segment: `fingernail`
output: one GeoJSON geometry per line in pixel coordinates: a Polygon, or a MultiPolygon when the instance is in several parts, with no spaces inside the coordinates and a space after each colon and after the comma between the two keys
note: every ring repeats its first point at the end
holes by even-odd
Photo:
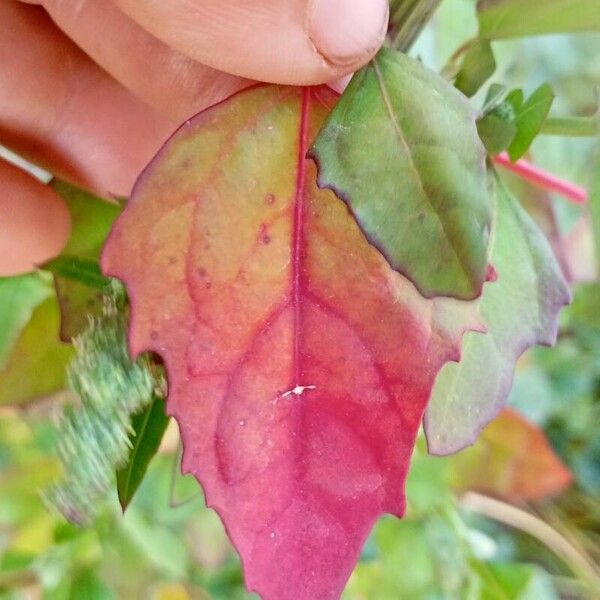
{"type": "Polygon", "coordinates": [[[307,28],[308,34],[318,51],[330,62],[338,66],[342,66],[355,64],[373,54],[383,42],[387,29],[389,10],[388,0],[309,0],[307,28]]]}

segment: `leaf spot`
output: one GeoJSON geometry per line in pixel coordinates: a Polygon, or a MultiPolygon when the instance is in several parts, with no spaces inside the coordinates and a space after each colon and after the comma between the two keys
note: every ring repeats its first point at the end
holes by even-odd
{"type": "Polygon", "coordinates": [[[292,389],[287,391],[280,395],[283,399],[284,398],[293,394],[297,396],[301,396],[304,392],[306,390],[312,390],[316,389],[316,385],[309,385],[305,386],[297,385],[292,389]]]}

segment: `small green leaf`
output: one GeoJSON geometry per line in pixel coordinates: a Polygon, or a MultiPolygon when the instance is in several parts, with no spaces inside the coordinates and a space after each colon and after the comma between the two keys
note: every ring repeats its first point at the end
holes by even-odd
{"type": "Polygon", "coordinates": [[[508,149],[509,156],[513,162],[523,156],[541,129],[548,115],[555,97],[552,88],[547,84],[542,84],[517,110],[517,115],[515,123],[517,130],[516,134],[508,149]]]}
{"type": "Polygon", "coordinates": [[[155,396],[151,404],[141,412],[132,417],[132,431],[130,435],[130,441],[132,448],[130,455],[126,464],[117,471],[117,487],[119,499],[123,511],[125,511],[138,488],[145,474],[151,460],[157,452],[170,418],[165,413],[165,404],[164,399],[155,396]]]}
{"type": "Polygon", "coordinates": [[[310,152],[319,164],[318,186],[333,189],[348,205],[369,241],[381,251],[392,267],[407,276],[425,296],[450,296],[469,300],[479,295],[486,275],[488,241],[492,209],[486,183],[484,150],[475,127],[476,114],[465,97],[447,82],[417,61],[389,49],[383,49],[371,63],[358,72],[326,122],[310,152]]]}
{"type": "Polygon", "coordinates": [[[596,0],[535,0],[528,2],[521,0],[479,0],[477,8],[481,36],[490,39],[497,39],[555,33],[570,33],[592,31],[600,31],[600,2],[596,0]]]}
{"type": "Polygon", "coordinates": [[[525,154],[535,138],[540,132],[546,121],[554,99],[554,94],[549,84],[543,84],[525,101],[522,89],[514,89],[500,102],[500,88],[492,86],[484,105],[483,115],[477,122],[478,132],[489,154],[494,155],[508,149],[511,160],[516,160],[525,154]]]}
{"type": "Polygon", "coordinates": [[[483,143],[490,155],[496,155],[507,149],[517,134],[516,115],[512,106],[509,102],[504,101],[484,115],[477,123],[478,132],[483,143]]]}
{"type": "Polygon", "coordinates": [[[470,332],[464,335],[461,362],[447,363],[439,373],[425,417],[425,428],[430,453],[447,454],[460,450],[473,442],[479,432],[498,412],[505,402],[511,387],[516,363],[521,354],[528,348],[536,344],[551,345],[556,339],[559,311],[570,299],[570,292],[557,261],[545,236],[516,200],[506,190],[497,180],[497,214],[491,256],[491,260],[498,273],[498,281],[486,284],[480,303],[480,311],[488,330],[486,334],[470,332]]]}
{"type": "Polygon", "coordinates": [[[100,252],[112,224],[121,211],[121,206],[107,202],[81,189],[60,180],[55,180],[50,184],[66,201],[71,214],[72,230],[70,238],[61,256],[45,264],[42,268],[49,271],[53,274],[61,311],[61,339],[68,341],[85,328],[91,315],[99,315],[102,311],[102,292],[106,290],[106,285],[109,280],[101,275],[98,263],[100,252]]]}
{"type": "Polygon", "coordinates": [[[467,96],[470,97],[474,95],[488,79],[492,76],[496,69],[496,63],[492,49],[489,40],[478,38],[469,47],[464,56],[461,66],[454,83],[456,88],[467,96]]]}

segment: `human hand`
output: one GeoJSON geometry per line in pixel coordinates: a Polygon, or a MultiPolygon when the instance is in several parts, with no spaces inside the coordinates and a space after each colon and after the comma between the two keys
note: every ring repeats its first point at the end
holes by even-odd
{"type": "MultiPolygon", "coordinates": [[[[383,41],[387,25],[388,0],[53,0],[35,1],[1,0],[0,5],[0,143],[60,177],[105,196],[127,195],[136,176],[178,124],[206,107],[251,84],[253,80],[305,85],[328,82],[354,71],[370,59],[383,41]]],[[[0,159],[0,276],[25,272],[60,252],[70,232],[69,215],[63,201],[52,190],[18,168],[0,159]]]]}

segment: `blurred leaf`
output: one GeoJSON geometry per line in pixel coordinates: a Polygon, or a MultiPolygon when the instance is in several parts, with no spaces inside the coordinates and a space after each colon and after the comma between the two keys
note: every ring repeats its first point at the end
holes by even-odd
{"type": "Polygon", "coordinates": [[[534,0],[528,3],[521,0],[479,0],[477,7],[481,36],[490,39],[496,39],[553,33],[561,33],[595,31],[600,31],[600,2],[596,0],[534,0]]]}
{"type": "Polygon", "coordinates": [[[453,486],[460,492],[475,490],[501,498],[513,503],[539,501],[550,495],[554,495],[564,490],[572,481],[571,474],[561,462],[551,448],[542,430],[526,420],[516,412],[510,409],[504,409],[494,421],[484,429],[475,445],[454,456],[450,461],[453,486]]]}
{"type": "Polygon", "coordinates": [[[509,156],[513,162],[523,156],[541,129],[543,124],[547,117],[554,100],[554,93],[551,87],[547,84],[541,84],[523,104],[519,103],[515,123],[517,131],[508,149],[509,156]]]}
{"type": "Polygon", "coordinates": [[[559,596],[554,589],[548,575],[536,566],[519,564],[498,564],[486,565],[474,565],[480,574],[484,583],[481,594],[478,600],[558,600],[559,596]]]}
{"type": "Polygon", "coordinates": [[[116,596],[105,583],[102,582],[94,572],[90,570],[86,570],[77,575],[72,584],[69,600],[116,600],[116,596]]]}
{"type": "Polygon", "coordinates": [[[165,575],[174,578],[184,578],[187,571],[190,559],[184,544],[183,536],[175,534],[161,524],[154,524],[143,518],[136,510],[134,505],[123,518],[123,528],[131,539],[158,570],[165,575]]]}
{"type": "Polygon", "coordinates": [[[489,40],[478,38],[468,48],[464,56],[458,73],[455,80],[454,84],[457,89],[469,97],[473,96],[490,77],[492,76],[496,69],[496,63],[492,49],[489,40]]]}
{"type": "Polygon", "coordinates": [[[577,286],[572,305],[566,310],[565,320],[568,326],[575,326],[589,328],[594,328],[600,330],[600,283],[590,283],[577,286]]]}
{"type": "Polygon", "coordinates": [[[158,450],[165,431],[169,422],[169,418],[165,413],[165,399],[155,396],[153,402],[140,413],[136,414],[132,417],[132,430],[130,434],[131,451],[125,465],[117,471],[117,487],[119,499],[122,509],[126,509],[138,488],[146,472],[150,462],[158,450]]]}
{"type": "Polygon", "coordinates": [[[11,349],[18,338],[22,330],[30,320],[35,308],[52,294],[52,290],[47,279],[37,273],[33,273],[14,277],[8,277],[0,278],[0,367],[8,357],[11,349]]]}
{"type": "Polygon", "coordinates": [[[98,265],[100,251],[114,221],[121,211],[121,206],[110,203],[68,183],[56,179],[50,184],[65,200],[71,213],[72,229],[70,238],[61,256],[45,264],[43,268],[53,273],[61,311],[61,338],[68,341],[83,330],[87,324],[90,315],[100,315],[102,308],[102,292],[106,291],[109,280],[101,275],[98,265]]]}
{"type": "Polygon", "coordinates": [[[9,356],[0,370],[0,404],[19,404],[64,389],[66,377],[66,366],[73,355],[73,347],[60,341],[58,336],[60,318],[58,306],[55,296],[46,300],[35,309],[29,322],[23,330],[19,339],[13,346],[9,356]]]}
{"type": "Polygon", "coordinates": [[[425,414],[425,427],[429,451],[435,454],[448,454],[464,448],[475,440],[479,431],[497,414],[506,401],[511,387],[517,360],[526,349],[537,344],[551,345],[556,339],[559,310],[570,301],[570,292],[547,239],[537,226],[501,183],[496,180],[497,213],[490,260],[498,272],[498,281],[486,284],[479,308],[487,327],[486,335],[468,331],[463,339],[462,357],[460,363],[447,363],[438,375],[432,396],[425,414]]]}

